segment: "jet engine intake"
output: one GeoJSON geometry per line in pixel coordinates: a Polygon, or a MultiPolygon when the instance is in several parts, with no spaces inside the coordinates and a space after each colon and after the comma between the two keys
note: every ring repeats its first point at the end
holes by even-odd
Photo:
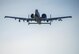
{"type": "Polygon", "coordinates": [[[47,18],[47,16],[44,12],[44,14],[42,14],[42,18],[47,18]]]}
{"type": "Polygon", "coordinates": [[[34,18],[34,14],[31,14],[31,18],[34,18]]]}

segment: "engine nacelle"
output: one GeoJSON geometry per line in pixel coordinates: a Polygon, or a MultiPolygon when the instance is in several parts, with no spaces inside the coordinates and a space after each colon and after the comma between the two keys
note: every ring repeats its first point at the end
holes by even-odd
{"type": "Polygon", "coordinates": [[[43,13],[41,17],[43,18],[47,18],[47,16],[44,12],[44,15],[43,13]]]}
{"type": "Polygon", "coordinates": [[[34,14],[31,14],[31,18],[34,18],[34,14]]]}

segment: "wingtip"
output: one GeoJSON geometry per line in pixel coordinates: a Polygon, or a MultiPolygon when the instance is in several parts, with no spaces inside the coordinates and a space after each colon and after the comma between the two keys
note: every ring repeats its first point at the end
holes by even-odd
{"type": "Polygon", "coordinates": [[[72,16],[68,16],[68,18],[72,18],[72,16]]]}
{"type": "Polygon", "coordinates": [[[6,16],[3,17],[6,18],[6,16]]]}
{"type": "Polygon", "coordinates": [[[69,17],[72,18],[72,16],[69,17]]]}
{"type": "Polygon", "coordinates": [[[4,18],[7,18],[9,16],[4,16],[4,18]]]}

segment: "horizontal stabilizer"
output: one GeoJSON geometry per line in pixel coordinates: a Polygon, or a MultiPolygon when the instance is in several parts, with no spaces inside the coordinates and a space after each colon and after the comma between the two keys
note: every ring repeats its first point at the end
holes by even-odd
{"type": "MultiPolygon", "coordinates": [[[[42,24],[50,24],[51,26],[51,22],[49,23],[39,23],[42,24]]],[[[39,24],[37,23],[28,23],[28,25],[31,24],[39,24]]]]}

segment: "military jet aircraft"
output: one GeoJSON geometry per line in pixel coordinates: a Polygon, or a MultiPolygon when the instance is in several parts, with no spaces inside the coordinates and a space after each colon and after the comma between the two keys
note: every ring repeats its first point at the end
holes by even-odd
{"type": "Polygon", "coordinates": [[[38,9],[36,9],[34,14],[33,12],[30,16],[31,17],[26,18],[20,17],[8,16],[3,17],[6,18],[11,18],[17,20],[15,19],[19,19],[19,23],[21,20],[26,21],[28,22],[28,26],[30,24],[50,24],[51,26],[51,22],[54,20],[62,21],[62,19],[67,18],[72,18],[72,16],[68,16],[58,17],[53,17],[52,19],[51,14],[49,18],[47,18],[47,16],[44,12],[40,17],[40,12],[39,14],[38,9]],[[35,22],[30,22],[33,21],[35,22]],[[43,21],[43,22],[42,23],[42,21],[43,21]]]}

